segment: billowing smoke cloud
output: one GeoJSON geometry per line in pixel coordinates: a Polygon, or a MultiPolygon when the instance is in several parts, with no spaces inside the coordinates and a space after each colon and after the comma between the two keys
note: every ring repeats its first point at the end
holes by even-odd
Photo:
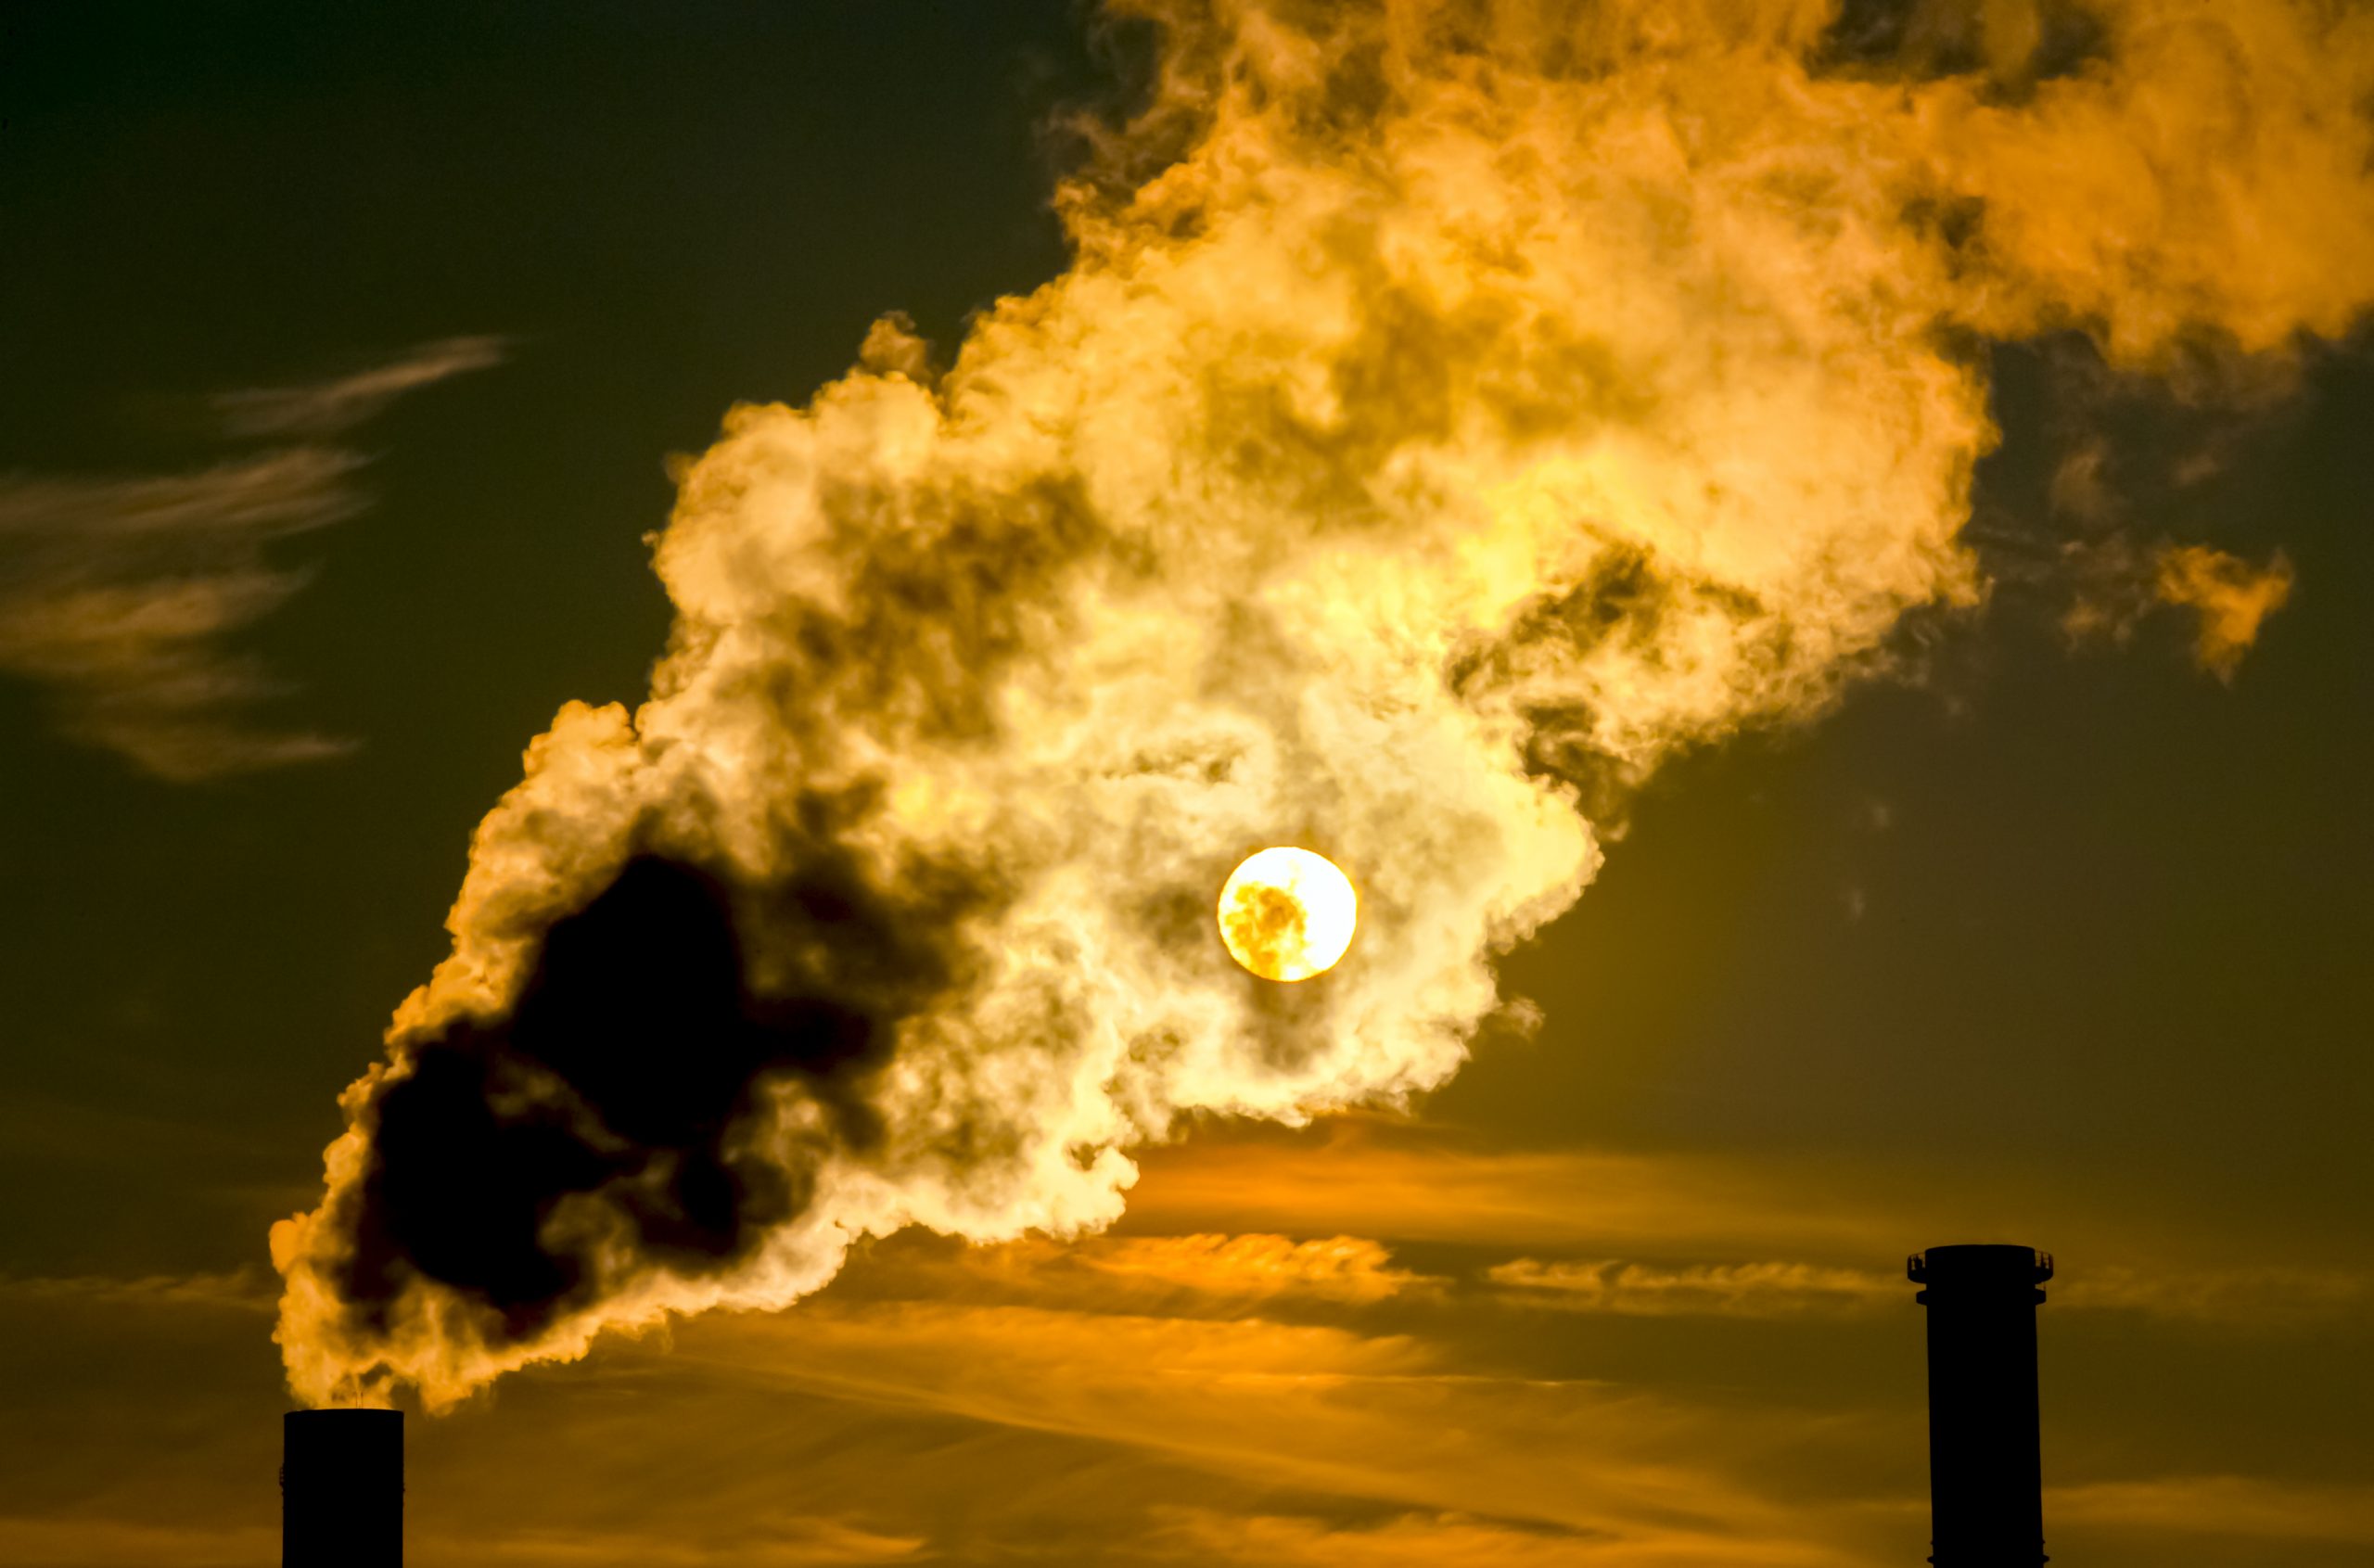
{"type": "Polygon", "coordinates": [[[679,621],[641,709],[566,708],[476,836],[447,960],[397,1013],[387,1059],[351,1089],[322,1205],[274,1229],[291,1384],[315,1401],[415,1386],[435,1407],[513,1366],[580,1354],[599,1332],[717,1306],[780,1307],[829,1279],[853,1238],[913,1224],[981,1240],[1099,1228],[1120,1213],[1136,1147],[1203,1111],[1292,1120],[1439,1085],[1500,1004],[1491,960],[1574,901],[1601,860],[1592,818],[1674,750],[1823,708],[1846,682],[1886,667],[1889,631],[1915,606],[1975,603],[1983,583],[1959,542],[1974,463],[1989,448],[1984,342],[2082,326],[2121,371],[2146,375],[2199,336],[2255,354],[2346,326],[2374,291],[2368,19],[2314,4],[1916,6],[1658,0],[1129,0],[1165,37],[1155,91],[1060,192],[1077,261],[1061,278],[982,317],[942,374],[900,322],[876,326],[861,366],[802,407],[744,407],[693,464],[656,555],[679,621]],[[1245,975],[1220,950],[1211,900],[1240,856],[1275,842],[1321,849],[1361,886],[1362,933],[1338,970],[1290,988],[1245,975]]]}

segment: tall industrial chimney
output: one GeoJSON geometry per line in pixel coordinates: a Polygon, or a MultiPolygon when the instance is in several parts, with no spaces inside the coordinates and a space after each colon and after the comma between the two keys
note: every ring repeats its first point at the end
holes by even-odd
{"type": "Polygon", "coordinates": [[[2040,1285],[2054,1273],[2050,1255],[2017,1245],[1949,1245],[1911,1256],[1908,1276],[1926,1287],[1915,1298],[1927,1308],[1934,1555],[1927,1561],[1940,1568],[2033,1568],[2044,1564],[2036,1309],[2046,1299],[2040,1285]]]}
{"type": "Polygon", "coordinates": [[[283,1505],[283,1568],[401,1568],[402,1557],[403,1418],[399,1410],[344,1408],[291,1411],[284,1417],[283,1505]]]}

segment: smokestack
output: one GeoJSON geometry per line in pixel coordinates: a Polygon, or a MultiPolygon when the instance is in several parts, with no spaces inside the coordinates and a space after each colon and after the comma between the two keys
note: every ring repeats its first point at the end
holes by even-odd
{"type": "Polygon", "coordinates": [[[1915,1298],[1927,1308],[1934,1553],[1927,1561],[1940,1568],[2033,1568],[2048,1561],[2043,1552],[2036,1307],[2046,1299],[2039,1286],[2054,1273],[2050,1255],[2018,1245],[1950,1245],[1911,1256],[1908,1276],[1926,1287],[1915,1298]]]}
{"type": "Polygon", "coordinates": [[[281,1471],[284,1510],[283,1568],[401,1568],[402,1557],[403,1418],[400,1410],[345,1408],[291,1411],[284,1417],[284,1460],[281,1471]]]}

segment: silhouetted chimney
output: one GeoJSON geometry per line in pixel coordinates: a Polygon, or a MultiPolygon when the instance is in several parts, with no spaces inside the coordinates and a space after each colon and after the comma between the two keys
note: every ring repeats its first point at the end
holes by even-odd
{"type": "Polygon", "coordinates": [[[2048,1561],[2043,1552],[2036,1312],[2054,1268],[2049,1255],[2017,1245],[1950,1245],[1911,1256],[1908,1278],[1925,1286],[1916,1297],[1927,1309],[1934,1554],[1928,1561],[1939,1568],[2033,1568],[2048,1561]]]}
{"type": "Polygon", "coordinates": [[[283,1505],[283,1568],[401,1568],[402,1554],[403,1434],[402,1411],[344,1408],[293,1411],[284,1417],[283,1505]]]}

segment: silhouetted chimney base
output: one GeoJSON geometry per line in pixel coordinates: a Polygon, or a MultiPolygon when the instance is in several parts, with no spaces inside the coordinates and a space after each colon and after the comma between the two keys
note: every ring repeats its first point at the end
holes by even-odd
{"type": "Polygon", "coordinates": [[[402,1412],[389,1409],[331,1409],[288,1412],[284,1418],[283,1504],[283,1568],[401,1568],[402,1557],[403,1439],[402,1412]]]}

